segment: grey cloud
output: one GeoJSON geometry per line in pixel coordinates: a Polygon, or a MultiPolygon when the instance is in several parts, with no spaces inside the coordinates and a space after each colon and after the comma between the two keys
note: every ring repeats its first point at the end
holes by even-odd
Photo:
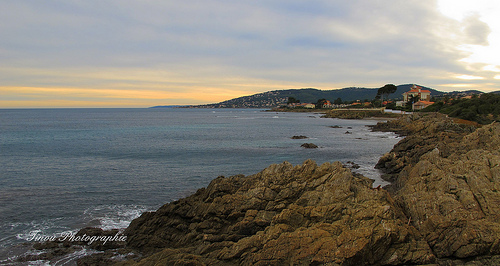
{"type": "MultiPolygon", "coordinates": [[[[0,41],[0,51],[17,55],[1,62],[0,66],[63,68],[68,66],[85,67],[97,67],[162,68],[172,71],[191,71],[196,74],[198,69],[216,69],[214,75],[255,78],[287,82],[343,84],[378,83],[397,82],[388,79],[396,79],[409,82],[429,74],[457,70],[461,66],[455,62],[463,56],[455,47],[457,42],[438,32],[439,27],[446,26],[451,35],[461,33],[460,25],[455,25],[436,12],[435,0],[410,0],[406,1],[326,0],[304,1],[265,0],[243,1],[209,0],[169,1],[158,0],[142,1],[123,0],[95,1],[68,1],[47,2],[6,0],[8,4],[3,4],[0,13],[11,24],[7,27],[0,26],[0,36],[9,36],[0,41]]],[[[465,30],[474,43],[483,43],[488,33],[479,18],[471,18],[465,30]]]]}
{"type": "Polygon", "coordinates": [[[480,14],[471,14],[462,21],[466,38],[465,42],[468,44],[479,45],[487,46],[488,44],[489,46],[488,37],[491,32],[490,26],[484,22],[480,20],[480,14]]]}

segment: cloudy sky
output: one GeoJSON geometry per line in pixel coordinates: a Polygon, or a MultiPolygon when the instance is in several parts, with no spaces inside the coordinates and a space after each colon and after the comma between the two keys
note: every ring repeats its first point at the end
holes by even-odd
{"type": "Polygon", "coordinates": [[[89,0],[1,0],[0,6],[0,108],[51,107],[146,107],[155,105],[212,103],[270,90],[311,87],[322,89],[335,89],[352,86],[378,88],[388,83],[399,84],[415,83],[444,91],[475,89],[486,92],[500,90],[500,1],[496,0],[278,0],[89,0]]]}

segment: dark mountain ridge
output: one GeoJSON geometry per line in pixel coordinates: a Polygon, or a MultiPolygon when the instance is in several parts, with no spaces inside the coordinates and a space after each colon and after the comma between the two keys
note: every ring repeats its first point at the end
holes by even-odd
{"type": "MultiPolygon", "coordinates": [[[[344,102],[372,100],[376,97],[379,88],[348,87],[347,88],[328,90],[321,90],[313,88],[278,90],[270,91],[247,96],[240,97],[212,104],[185,106],[156,106],[151,108],[170,108],[175,107],[206,108],[269,108],[278,107],[287,103],[289,97],[293,97],[303,103],[315,103],[320,99],[325,99],[333,102],[339,98],[344,102]]],[[[463,96],[471,94],[481,94],[482,92],[476,90],[449,92],[449,93],[418,85],[420,88],[431,91],[431,97],[438,97],[447,95],[452,97],[457,96],[463,96]]],[[[394,100],[403,98],[402,94],[410,90],[414,84],[397,85],[397,91],[389,95],[388,99],[394,100]]]]}
{"type": "MultiPolygon", "coordinates": [[[[325,99],[333,101],[339,98],[343,101],[370,100],[374,99],[377,94],[378,88],[347,87],[349,88],[329,90],[322,90],[311,88],[279,90],[265,92],[236,98],[218,103],[212,104],[193,106],[191,107],[206,108],[268,108],[275,107],[286,104],[289,97],[293,97],[303,103],[314,103],[321,99],[325,99]]],[[[405,84],[397,86],[397,91],[389,96],[389,99],[395,99],[402,98],[402,93],[409,91],[413,84],[405,84]]],[[[423,89],[431,91],[431,96],[440,96],[446,93],[435,90],[424,86],[419,86],[423,89]]]]}

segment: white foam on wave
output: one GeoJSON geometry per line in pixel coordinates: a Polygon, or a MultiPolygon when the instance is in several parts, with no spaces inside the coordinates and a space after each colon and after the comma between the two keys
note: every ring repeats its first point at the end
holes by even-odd
{"type": "Polygon", "coordinates": [[[392,132],[376,132],[370,131],[365,135],[368,136],[380,138],[389,138],[394,139],[401,138],[398,135],[392,132]]]}
{"type": "Polygon", "coordinates": [[[80,258],[94,254],[99,253],[103,253],[103,251],[100,251],[89,249],[84,248],[82,249],[74,252],[63,256],[52,262],[51,261],[51,265],[66,265],[70,263],[71,262],[75,262],[80,258]]]}
{"type": "Polygon", "coordinates": [[[373,165],[369,165],[361,164],[359,169],[353,169],[352,171],[356,173],[362,174],[362,175],[371,179],[375,181],[373,182],[372,186],[374,187],[378,187],[379,185],[382,187],[390,184],[390,182],[386,181],[381,178],[381,172],[373,167],[373,165]]]}
{"type": "MultiPolygon", "coordinates": [[[[99,251],[82,247],[82,248],[71,253],[50,260],[37,260],[21,262],[17,260],[31,256],[35,256],[40,255],[47,251],[42,251],[30,249],[25,252],[21,254],[12,256],[6,259],[0,260],[0,265],[30,265],[42,266],[71,265],[76,265],[76,261],[80,258],[94,254],[99,253],[103,253],[103,251],[99,251]]],[[[119,261],[120,257],[117,257],[115,260],[119,261]]]]}
{"type": "Polygon", "coordinates": [[[89,208],[84,212],[85,219],[90,221],[90,223],[97,222],[97,226],[95,226],[104,230],[117,229],[123,229],[127,227],[132,220],[140,216],[143,212],[150,211],[150,209],[144,206],[140,205],[103,205],[89,208]]]}
{"type": "MultiPolygon", "coordinates": [[[[70,233],[74,233],[76,231],[61,225],[62,218],[56,218],[52,219],[38,221],[24,222],[12,223],[9,225],[11,230],[14,232],[20,232],[14,235],[17,240],[28,241],[32,241],[34,236],[41,236],[58,235],[70,233]]],[[[4,241],[2,238],[2,242],[4,241]]]]}

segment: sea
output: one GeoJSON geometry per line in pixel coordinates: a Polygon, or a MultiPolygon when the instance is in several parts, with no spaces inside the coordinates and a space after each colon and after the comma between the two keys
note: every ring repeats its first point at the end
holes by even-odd
{"type": "Polygon", "coordinates": [[[312,158],[319,164],[336,161],[359,164],[359,169],[352,170],[375,180],[374,186],[388,184],[380,178],[381,173],[373,168],[380,157],[387,152],[400,140],[396,134],[384,132],[371,132],[367,125],[375,125],[378,120],[348,120],[321,118],[321,114],[309,113],[274,112],[256,109],[205,109],[171,108],[117,109],[4,109],[0,110],[0,265],[12,261],[20,244],[29,242],[33,235],[51,235],[77,231],[82,228],[90,226],[106,229],[124,228],[143,212],[155,210],[164,204],[189,195],[219,176],[248,175],[257,173],[272,164],[277,164],[287,161],[295,165],[312,158]],[[320,147],[316,149],[307,149],[300,146],[304,143],[313,143],[320,147]],[[309,139],[291,139],[299,135],[307,136],[309,139]]]}

